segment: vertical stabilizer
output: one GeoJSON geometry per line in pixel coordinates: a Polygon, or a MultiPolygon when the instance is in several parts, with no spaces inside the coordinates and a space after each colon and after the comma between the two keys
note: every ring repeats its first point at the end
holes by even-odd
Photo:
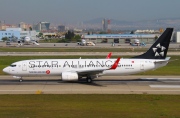
{"type": "Polygon", "coordinates": [[[169,45],[171,38],[173,30],[173,28],[167,28],[163,33],[150,48],[147,52],[141,55],[133,57],[133,58],[146,59],[165,59],[166,57],[169,46],[169,45]]]}

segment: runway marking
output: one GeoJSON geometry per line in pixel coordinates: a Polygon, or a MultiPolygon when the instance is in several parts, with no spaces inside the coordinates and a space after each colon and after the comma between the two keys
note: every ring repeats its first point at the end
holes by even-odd
{"type": "Polygon", "coordinates": [[[180,85],[148,85],[152,88],[180,88],[180,85]]]}

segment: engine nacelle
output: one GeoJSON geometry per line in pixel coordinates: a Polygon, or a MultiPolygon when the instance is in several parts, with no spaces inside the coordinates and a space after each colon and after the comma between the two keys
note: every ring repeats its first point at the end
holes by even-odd
{"type": "Polygon", "coordinates": [[[62,72],[62,80],[65,81],[77,81],[78,79],[78,74],[75,72],[62,72]]]}
{"type": "Polygon", "coordinates": [[[24,40],[24,42],[30,42],[31,41],[30,37],[25,37],[24,40]]]}

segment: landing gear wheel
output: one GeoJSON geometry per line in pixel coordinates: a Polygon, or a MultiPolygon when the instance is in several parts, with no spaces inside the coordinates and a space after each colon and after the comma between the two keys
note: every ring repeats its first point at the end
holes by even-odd
{"type": "Polygon", "coordinates": [[[91,77],[87,77],[86,81],[88,82],[86,83],[92,83],[92,81],[91,77]]]}

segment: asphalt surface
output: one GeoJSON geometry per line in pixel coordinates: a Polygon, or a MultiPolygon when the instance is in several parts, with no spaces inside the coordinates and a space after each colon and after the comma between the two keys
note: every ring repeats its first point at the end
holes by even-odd
{"type": "MultiPolygon", "coordinates": [[[[115,46],[111,46],[111,44],[101,43],[100,43],[95,46],[79,46],[75,43],[67,43],[41,43],[39,46],[35,45],[26,45],[20,46],[16,44],[18,43],[12,43],[12,45],[5,45],[5,43],[4,42],[0,42],[0,47],[28,47],[26,48],[31,47],[31,48],[46,47],[44,48],[52,47],[69,48],[81,48],[81,47],[90,49],[95,48],[130,48],[128,49],[135,48],[147,48],[147,49],[153,44],[146,44],[148,45],[144,47],[136,46],[131,46],[128,44],[116,44],[115,46]],[[65,45],[67,44],[67,46],[65,45]]],[[[106,57],[109,52],[2,52],[1,51],[0,56],[51,56],[58,55],[56,56],[71,55],[82,55],[97,56],[101,55],[106,57]]],[[[113,55],[117,55],[124,56],[124,55],[131,56],[139,55],[145,52],[134,52],[130,50],[129,52],[113,52],[113,55]]],[[[169,47],[172,48],[174,48],[178,50],[180,49],[180,44],[171,43],[169,47]]],[[[176,51],[172,52],[168,52],[168,55],[180,55],[180,53],[179,51],[176,51]]]]}
{"type": "Polygon", "coordinates": [[[180,76],[111,76],[101,77],[97,79],[93,80],[93,82],[92,83],[88,83],[84,80],[72,82],[65,82],[60,80],[60,77],[27,77],[22,79],[25,79],[21,82],[20,83],[18,79],[15,79],[11,76],[0,76],[0,94],[174,94],[179,95],[180,93],[180,76]]]}
{"type": "MultiPolygon", "coordinates": [[[[99,48],[103,48],[101,47],[106,48],[104,47],[111,48],[142,48],[140,47],[145,48],[150,48],[148,47],[152,46],[152,44],[148,44],[145,46],[131,46],[127,43],[126,45],[125,43],[121,44],[119,43],[118,45],[116,42],[115,46],[111,46],[113,45],[110,43],[98,43],[94,46],[80,46],[76,44],[78,43],[38,43],[41,45],[36,46],[38,45],[29,44],[31,45],[20,45],[22,46],[18,45],[15,41],[15,43],[11,43],[11,45],[6,45],[6,43],[4,42],[0,42],[0,47],[45,47],[43,48],[48,47],[62,47],[66,48],[64,47],[71,48],[79,48],[83,47],[92,48],[94,47],[99,48]]],[[[180,44],[178,43],[170,43],[169,48],[178,48],[176,49],[180,48],[180,44]]]]}
{"type": "MultiPolygon", "coordinates": [[[[75,56],[80,55],[96,56],[104,56],[106,57],[109,52],[2,52],[1,51],[0,56],[55,56],[53,55],[60,56],[68,56],[77,55],[75,56]]],[[[133,56],[142,54],[145,52],[113,52],[112,55],[121,56],[133,56]]],[[[168,52],[167,55],[180,55],[180,52],[168,52]]]]}

